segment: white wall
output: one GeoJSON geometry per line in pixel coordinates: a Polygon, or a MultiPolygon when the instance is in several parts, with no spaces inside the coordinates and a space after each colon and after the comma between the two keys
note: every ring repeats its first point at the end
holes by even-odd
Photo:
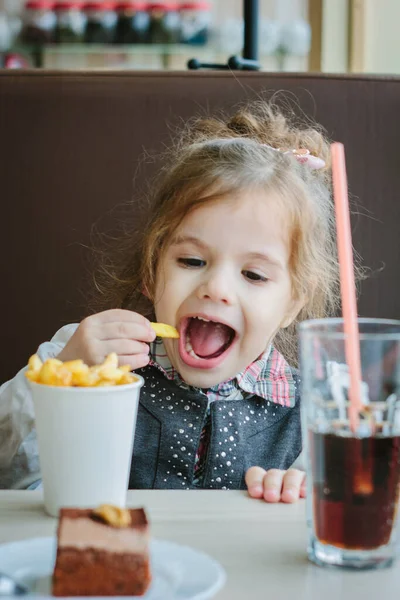
{"type": "Polygon", "coordinates": [[[351,71],[356,72],[387,74],[400,74],[400,0],[351,0],[353,9],[351,28],[351,71]]]}
{"type": "Polygon", "coordinates": [[[323,9],[321,63],[321,70],[328,73],[341,72],[346,72],[348,68],[348,19],[349,15],[348,4],[348,0],[323,0],[323,9]]]}
{"type": "Polygon", "coordinates": [[[366,0],[365,44],[364,65],[363,72],[378,73],[383,73],[400,74],[400,0],[366,0]]]}

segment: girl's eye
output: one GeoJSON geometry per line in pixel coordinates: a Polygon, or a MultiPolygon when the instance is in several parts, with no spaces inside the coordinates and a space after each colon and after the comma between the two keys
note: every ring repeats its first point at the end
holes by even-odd
{"type": "Polygon", "coordinates": [[[242,274],[250,281],[259,282],[267,282],[268,280],[267,278],[257,273],[247,270],[243,271],[242,270],[242,274]]]}
{"type": "Polygon", "coordinates": [[[178,258],[178,263],[185,267],[190,268],[199,268],[205,266],[205,261],[201,259],[197,258],[178,258]]]}

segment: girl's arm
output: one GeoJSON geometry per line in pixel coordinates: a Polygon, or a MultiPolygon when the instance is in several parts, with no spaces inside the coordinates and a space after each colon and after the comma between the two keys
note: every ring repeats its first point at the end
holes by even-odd
{"type": "MultiPolygon", "coordinates": [[[[34,427],[34,414],[31,396],[25,376],[26,366],[11,380],[3,384],[0,388],[0,489],[17,488],[26,488],[34,481],[40,478],[37,442],[34,427]]],[[[37,352],[42,361],[57,356],[64,347],[77,328],[76,323],[62,327],[49,342],[42,343],[37,352]]]]}

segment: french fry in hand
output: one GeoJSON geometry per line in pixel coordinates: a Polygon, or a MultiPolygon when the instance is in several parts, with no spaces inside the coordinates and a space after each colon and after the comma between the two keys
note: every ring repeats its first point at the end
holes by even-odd
{"type": "Polygon", "coordinates": [[[154,323],[155,322],[151,323],[151,325],[152,329],[156,332],[157,337],[166,338],[178,338],[180,337],[179,333],[176,328],[173,327],[169,325],[161,323],[154,323]]]}

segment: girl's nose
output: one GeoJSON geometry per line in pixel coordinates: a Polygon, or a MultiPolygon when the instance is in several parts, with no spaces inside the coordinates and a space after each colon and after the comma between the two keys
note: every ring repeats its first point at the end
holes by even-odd
{"type": "Polygon", "coordinates": [[[199,286],[197,293],[199,298],[203,300],[210,300],[217,303],[222,303],[228,305],[232,305],[234,302],[234,285],[230,278],[220,272],[212,274],[210,273],[204,281],[199,286]]]}

